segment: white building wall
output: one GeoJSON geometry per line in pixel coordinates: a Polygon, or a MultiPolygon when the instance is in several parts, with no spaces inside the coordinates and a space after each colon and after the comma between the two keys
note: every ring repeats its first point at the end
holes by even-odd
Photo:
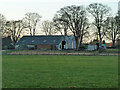
{"type": "Polygon", "coordinates": [[[62,38],[61,42],[60,42],[58,46],[57,44],[58,50],[62,50],[62,41],[65,41],[65,38],[62,38]]]}
{"type": "Polygon", "coordinates": [[[58,46],[57,44],[58,50],[62,50],[62,45],[61,42],[58,46]]]}
{"type": "Polygon", "coordinates": [[[65,36],[66,46],[65,44],[65,49],[75,49],[75,40],[74,36],[65,36]]]}
{"type": "Polygon", "coordinates": [[[91,50],[97,50],[97,45],[88,45],[87,48],[87,50],[93,51],[91,50]]]}

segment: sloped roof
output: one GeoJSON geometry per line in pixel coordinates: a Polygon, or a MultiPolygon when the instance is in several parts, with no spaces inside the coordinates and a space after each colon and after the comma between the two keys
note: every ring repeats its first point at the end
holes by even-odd
{"type": "Polygon", "coordinates": [[[56,45],[60,43],[63,37],[64,39],[64,36],[62,35],[52,35],[44,36],[46,35],[41,35],[39,36],[24,36],[15,44],[18,45],[56,45]]]}

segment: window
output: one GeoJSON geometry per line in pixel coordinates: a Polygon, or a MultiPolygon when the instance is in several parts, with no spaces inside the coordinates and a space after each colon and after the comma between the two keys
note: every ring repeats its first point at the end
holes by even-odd
{"type": "Polygon", "coordinates": [[[56,40],[53,40],[53,42],[56,42],[56,40]]]}
{"type": "Polygon", "coordinates": [[[46,40],[42,41],[44,42],[48,41],[46,40]]]}
{"type": "Polygon", "coordinates": [[[32,40],[33,43],[35,40],[32,40]]]}
{"type": "Polygon", "coordinates": [[[18,48],[19,46],[20,45],[15,45],[15,48],[18,48]]]}
{"type": "Polygon", "coordinates": [[[21,41],[24,42],[25,42],[25,40],[21,41]]]}

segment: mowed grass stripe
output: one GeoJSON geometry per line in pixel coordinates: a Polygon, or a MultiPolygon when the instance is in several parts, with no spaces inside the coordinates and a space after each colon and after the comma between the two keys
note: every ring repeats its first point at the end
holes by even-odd
{"type": "Polygon", "coordinates": [[[23,55],[13,55],[11,56],[7,55],[3,55],[3,88],[46,88],[50,87],[55,88],[68,88],[72,87],[81,88],[115,88],[117,87],[118,79],[118,57],[116,56],[60,56],[40,55],[29,55],[31,56],[23,55]]]}

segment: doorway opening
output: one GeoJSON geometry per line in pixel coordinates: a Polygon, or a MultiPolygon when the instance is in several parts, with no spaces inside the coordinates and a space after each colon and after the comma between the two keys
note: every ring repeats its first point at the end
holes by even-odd
{"type": "Polygon", "coordinates": [[[62,50],[63,50],[66,48],[64,47],[66,43],[65,41],[62,41],[62,50]]]}

